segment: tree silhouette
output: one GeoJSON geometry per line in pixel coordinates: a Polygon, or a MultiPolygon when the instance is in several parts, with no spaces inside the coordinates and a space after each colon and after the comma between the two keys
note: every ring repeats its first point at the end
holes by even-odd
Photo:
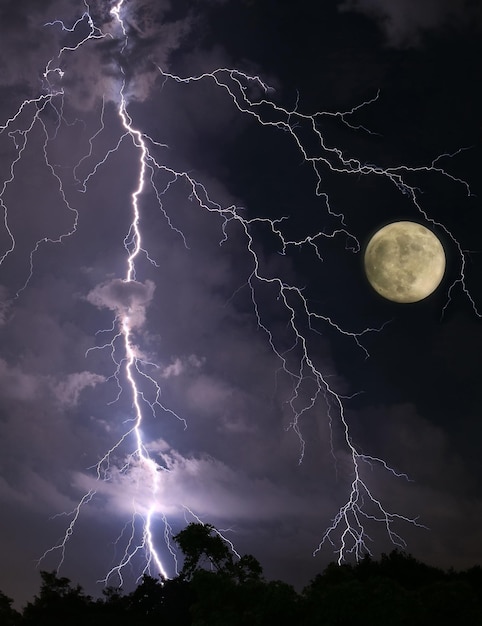
{"type": "Polygon", "coordinates": [[[13,600],[4,594],[0,590],[0,624],[3,626],[16,626],[20,624],[21,616],[16,610],[11,607],[13,600]]]}
{"type": "Polygon", "coordinates": [[[231,547],[217,532],[214,526],[192,523],[174,537],[184,554],[185,561],[181,576],[189,581],[194,595],[191,607],[192,624],[199,626],[243,626],[247,624],[253,626],[292,625],[297,622],[298,596],[291,586],[280,581],[266,581],[263,576],[261,565],[253,555],[245,555],[238,559],[233,557],[231,547]],[[205,565],[210,566],[207,571],[205,565]]]}
{"type": "Polygon", "coordinates": [[[71,626],[83,626],[94,613],[95,605],[90,597],[85,595],[80,586],[72,587],[69,579],[64,577],[58,577],[55,572],[40,571],[42,581],[39,595],[35,597],[33,603],[28,603],[23,612],[23,624],[39,626],[63,626],[67,624],[71,626]]]}
{"type": "Polygon", "coordinates": [[[188,584],[179,578],[173,580],[157,579],[144,574],[141,582],[135,590],[126,597],[125,614],[127,615],[129,624],[141,624],[145,626],[161,624],[172,624],[178,626],[189,626],[191,622],[189,614],[192,593],[188,584]]]}
{"type": "Polygon", "coordinates": [[[192,578],[194,573],[197,568],[207,563],[218,572],[223,569],[226,571],[231,570],[233,566],[233,559],[230,548],[226,541],[218,534],[213,526],[209,524],[194,523],[190,523],[186,528],[173,537],[173,538],[182,550],[184,557],[184,564],[181,573],[181,577],[188,579],[192,578]]]}
{"type": "Polygon", "coordinates": [[[459,623],[471,626],[482,625],[482,568],[477,566],[463,572],[445,571],[422,563],[411,556],[396,550],[376,561],[367,556],[358,563],[339,565],[331,563],[298,594],[293,587],[281,581],[266,581],[261,566],[253,556],[234,557],[230,546],[211,525],[191,524],[174,537],[184,554],[185,562],[180,575],[171,580],[144,575],[135,590],[129,593],[110,587],[103,590],[102,598],[94,601],[78,586],[73,586],[68,578],[60,577],[55,572],[41,572],[41,590],[20,614],[12,608],[12,600],[0,592],[0,626],[280,626],[403,626],[447,626],[459,623]]]}

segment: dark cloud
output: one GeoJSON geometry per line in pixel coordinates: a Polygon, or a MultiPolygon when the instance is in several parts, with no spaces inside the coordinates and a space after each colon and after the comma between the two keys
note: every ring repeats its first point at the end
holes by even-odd
{"type": "Polygon", "coordinates": [[[376,20],[384,34],[388,45],[392,47],[403,48],[421,45],[425,34],[435,31],[454,29],[477,25],[482,26],[482,13],[480,7],[470,0],[426,0],[422,2],[411,0],[344,0],[340,5],[340,10],[358,12],[376,20]]]}

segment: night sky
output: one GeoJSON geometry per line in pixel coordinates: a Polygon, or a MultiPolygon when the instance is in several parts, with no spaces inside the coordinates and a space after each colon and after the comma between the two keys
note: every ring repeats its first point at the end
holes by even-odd
{"type": "MultiPolygon", "coordinates": [[[[391,537],[416,557],[436,566],[463,568],[482,562],[482,521],[480,358],[482,351],[482,247],[480,233],[482,142],[482,10],[467,0],[355,0],[314,2],[200,0],[188,2],[125,0],[120,12],[128,40],[111,11],[114,2],[3,0],[0,5],[0,205],[5,218],[0,231],[0,502],[0,589],[22,605],[38,588],[38,569],[57,569],[91,593],[100,593],[105,576],[142,542],[142,526],[151,508],[153,540],[168,576],[175,576],[175,563],[163,539],[197,518],[221,528],[240,553],[253,553],[269,576],[301,587],[339,555],[353,561],[356,544],[343,519],[312,556],[340,511],[348,502],[357,470],[359,497],[346,514],[351,528],[375,556],[392,549],[391,537]],[[363,272],[363,248],[376,229],[395,220],[415,220],[432,229],[444,245],[448,267],[438,291],[417,304],[394,304],[375,294],[363,272]],[[142,454],[138,455],[133,401],[121,326],[127,317],[142,415],[142,454]],[[128,281],[128,255],[135,249],[132,200],[140,176],[141,138],[149,151],[144,188],[138,199],[141,248],[128,281]],[[119,115],[123,82],[131,131],[127,132],[119,115]],[[41,555],[62,543],[74,517],[78,518],[65,546],[41,555]],[[94,490],[95,494],[76,512],[79,501],[94,490]],[[389,532],[381,509],[389,513],[389,532]]],[[[128,587],[146,568],[145,551],[139,550],[121,572],[128,587]]],[[[107,584],[121,583],[115,570],[107,584]]]]}

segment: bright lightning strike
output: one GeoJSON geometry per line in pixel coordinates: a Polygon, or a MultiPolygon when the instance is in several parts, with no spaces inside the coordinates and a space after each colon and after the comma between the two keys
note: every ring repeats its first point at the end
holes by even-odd
{"type": "MultiPolygon", "coordinates": [[[[407,181],[407,174],[430,172],[448,178],[471,194],[466,182],[450,174],[440,163],[454,155],[442,154],[429,165],[420,167],[399,166],[384,168],[346,156],[340,148],[330,145],[321,130],[321,120],[336,116],[351,130],[367,130],[350,123],[350,115],[374,101],[368,101],[348,111],[304,113],[295,108],[284,108],[269,99],[270,89],[260,77],[224,67],[194,76],[179,76],[156,65],[160,81],[185,85],[202,81],[227,94],[238,113],[252,118],[257,124],[283,132],[296,147],[304,164],[311,168],[315,180],[314,193],[339,226],[330,232],[314,231],[292,239],[287,218],[247,217],[244,210],[234,205],[226,206],[213,200],[208,188],[186,171],[176,171],[157,156],[163,144],[144,133],[129,113],[130,83],[122,64],[129,54],[129,22],[124,17],[131,3],[121,0],[111,8],[109,26],[96,24],[88,3],[84,0],[84,13],[70,25],[57,18],[44,27],[58,30],[77,42],[62,46],[42,71],[45,93],[22,102],[15,113],[0,128],[0,133],[8,137],[13,154],[0,194],[7,244],[0,258],[0,267],[16,249],[16,235],[11,226],[7,196],[33,134],[41,133],[43,159],[61,202],[72,219],[65,231],[35,241],[29,253],[29,269],[15,292],[17,297],[27,288],[33,276],[37,253],[46,244],[59,244],[76,233],[80,218],[74,195],[85,192],[93,179],[102,175],[102,168],[126,141],[135,148],[136,186],[130,197],[131,219],[123,244],[126,253],[124,275],[101,287],[90,299],[92,304],[115,311],[112,327],[100,333],[110,333],[111,340],[89,349],[110,351],[118,395],[129,396],[132,409],[123,434],[95,465],[97,484],[111,481],[116,455],[125,444],[133,446],[118,473],[133,476],[143,484],[142,498],[131,502],[132,516],[116,542],[124,547],[119,561],[105,576],[106,583],[115,574],[121,583],[123,571],[141,552],[145,558],[143,573],[155,571],[167,578],[172,568],[162,562],[155,537],[156,518],[164,525],[164,539],[177,571],[176,555],[170,544],[171,528],[162,499],[162,481],[167,469],[156,461],[142,432],[147,412],[155,416],[159,411],[187,423],[161,401],[161,387],[151,372],[157,368],[137,345],[137,333],[142,326],[154,286],[139,280],[139,259],[144,258],[158,268],[143,244],[142,199],[148,185],[153,190],[168,225],[188,247],[183,233],[172,224],[162,202],[172,185],[183,184],[193,205],[221,221],[220,245],[227,241],[234,226],[243,234],[245,249],[251,263],[246,279],[256,320],[292,390],[288,401],[291,428],[299,439],[299,463],[303,462],[306,447],[301,420],[324,404],[331,428],[335,422],[344,435],[344,453],[351,459],[351,482],[347,499],[323,534],[316,554],[326,542],[332,545],[340,563],[351,552],[357,559],[369,550],[367,528],[372,522],[381,525],[394,545],[406,546],[402,536],[394,529],[400,521],[420,526],[417,520],[389,510],[371,489],[363,471],[375,465],[396,479],[409,477],[391,467],[385,460],[361,453],[353,441],[345,409],[345,400],[319,365],[310,337],[326,324],[352,341],[368,356],[362,336],[384,329],[346,330],[330,317],[319,312],[305,296],[302,288],[263,271],[256,231],[266,229],[274,239],[282,256],[294,249],[309,248],[321,262],[325,239],[343,237],[347,252],[360,252],[360,242],[348,229],[344,215],[335,212],[323,187],[324,171],[346,176],[369,176],[385,180],[410,199],[424,220],[443,229],[459,252],[460,266],[459,282],[477,314],[477,308],[465,284],[465,256],[460,244],[446,227],[429,216],[421,204],[418,189],[407,181]],[[84,48],[105,41],[117,43],[115,97],[109,92],[103,101],[99,128],[89,139],[89,151],[72,167],[72,180],[67,184],[65,175],[51,158],[50,148],[65,124],[64,101],[67,97],[68,62],[84,48]],[[277,337],[261,307],[259,292],[267,286],[287,320],[289,347],[277,337]],[[112,146],[105,149],[101,157],[94,159],[94,143],[104,132],[105,99],[114,103],[121,131],[112,146]],[[54,111],[56,122],[53,126],[43,119],[54,111]],[[94,161],[90,171],[82,177],[80,171],[94,161]],[[160,172],[166,181],[163,186],[155,181],[160,172]],[[146,383],[153,392],[149,398],[143,390],[146,383]]],[[[70,515],[70,521],[62,539],[43,555],[60,550],[60,565],[82,510],[96,496],[96,489],[88,489],[70,515]]],[[[176,505],[199,520],[187,502],[176,505]]],[[[332,441],[331,450],[336,461],[336,453],[332,441]]]]}

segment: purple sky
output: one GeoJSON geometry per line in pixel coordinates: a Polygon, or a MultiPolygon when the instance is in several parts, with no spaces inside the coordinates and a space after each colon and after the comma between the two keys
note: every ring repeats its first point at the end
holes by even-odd
{"type": "MultiPolygon", "coordinates": [[[[314,559],[312,553],[349,495],[355,469],[349,443],[357,450],[361,480],[386,510],[415,520],[430,530],[395,519],[392,527],[413,555],[436,565],[465,567],[481,561],[480,401],[477,374],[482,349],[480,223],[481,92],[476,85],[481,15],[466,2],[427,2],[422,9],[407,0],[383,2],[344,1],[314,10],[309,3],[237,3],[211,0],[181,3],[126,0],[122,10],[128,41],[110,11],[113,2],[90,2],[91,30],[84,2],[2,2],[2,56],[0,78],[0,203],[6,219],[0,233],[1,352],[0,357],[0,498],[2,505],[0,589],[23,604],[38,589],[38,568],[59,570],[92,593],[100,593],[98,581],[122,560],[134,518],[139,541],[142,518],[152,506],[154,539],[167,573],[174,576],[175,564],[164,543],[165,520],[175,532],[197,517],[224,530],[239,552],[256,555],[267,574],[301,587],[336,556],[343,543],[340,527],[314,559]],[[434,228],[446,248],[448,269],[439,291],[420,304],[399,306],[382,300],[369,288],[362,269],[363,246],[377,227],[398,219],[413,219],[434,228]],[[126,281],[133,194],[138,183],[140,150],[121,123],[118,112],[123,79],[130,117],[161,169],[147,170],[145,191],[138,197],[143,253],[137,257],[134,280],[126,281]],[[129,316],[143,415],[141,433],[147,454],[158,464],[158,490],[152,494],[152,475],[136,455],[133,399],[125,374],[121,322],[129,316]],[[414,195],[404,193],[382,173],[402,164],[420,169],[442,153],[455,153],[434,163],[447,174],[424,170],[401,172],[414,195]],[[81,498],[92,489],[97,494],[82,507],[69,542],[37,564],[43,553],[61,542],[81,498]],[[225,71],[188,84],[166,76],[197,76],[232,67],[273,87],[265,94],[260,83],[225,71]],[[411,480],[396,476],[366,457],[377,457],[411,480]],[[374,99],[350,116],[333,115],[374,99]],[[356,171],[340,173],[340,155],[356,171]],[[265,104],[247,105],[265,98],[292,116],[265,104]],[[316,170],[303,156],[316,157],[316,170]]],[[[365,494],[360,504],[368,545],[375,555],[392,547],[384,524],[363,517],[381,514],[365,494]]],[[[146,561],[138,554],[124,571],[127,585],[141,573],[146,561]]]]}

